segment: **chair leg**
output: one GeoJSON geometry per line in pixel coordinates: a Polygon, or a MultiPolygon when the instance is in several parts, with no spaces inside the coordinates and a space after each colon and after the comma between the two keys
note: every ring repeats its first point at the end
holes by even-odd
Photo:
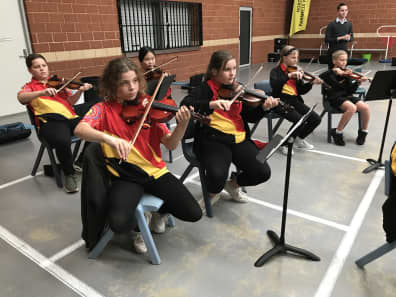
{"type": "Polygon", "coordinates": [[[52,150],[53,149],[47,148],[48,156],[49,154],[50,161],[53,171],[56,181],[58,187],[61,188],[63,187],[62,176],[61,178],[61,173],[57,165],[55,157],[52,150]]]}
{"type": "Polygon", "coordinates": [[[272,119],[272,116],[269,112],[267,119],[268,134],[268,138],[270,142],[271,141],[273,136],[272,119]]]}
{"type": "Polygon", "coordinates": [[[42,143],[41,145],[35,161],[31,174],[33,176],[35,176],[39,165],[41,161],[45,148],[45,147],[42,143]]]}
{"type": "Polygon", "coordinates": [[[180,181],[183,183],[186,178],[190,173],[194,167],[193,165],[189,164],[186,170],[185,170],[180,178],[180,181]]]}
{"type": "Polygon", "coordinates": [[[161,263],[160,257],[157,249],[148,226],[144,215],[144,210],[142,206],[138,205],[135,212],[136,217],[141,234],[148,250],[149,256],[153,265],[158,265],[161,263]]]}
{"type": "Polygon", "coordinates": [[[109,228],[107,230],[95,246],[90,252],[88,255],[88,258],[91,259],[96,259],[102,252],[108,243],[113,237],[114,235],[113,231],[109,228]]]}
{"type": "Polygon", "coordinates": [[[321,118],[323,118],[324,114],[325,116],[326,110],[323,110],[321,114],[320,115],[321,118]]]}
{"type": "Polygon", "coordinates": [[[362,257],[356,261],[355,262],[358,267],[362,269],[363,269],[365,265],[375,260],[385,254],[396,248],[396,241],[391,242],[393,243],[387,243],[381,246],[373,251],[362,257]]]}
{"type": "Polygon", "coordinates": [[[205,178],[205,173],[203,168],[199,167],[199,172],[201,183],[201,184],[203,195],[204,202],[207,216],[209,217],[213,217],[212,207],[208,191],[207,192],[207,188],[205,178]]]}
{"type": "Polygon", "coordinates": [[[80,140],[76,142],[74,147],[72,157],[73,157],[73,161],[75,161],[81,145],[81,140],[80,140]]]}
{"type": "Polygon", "coordinates": [[[276,134],[277,131],[284,120],[284,118],[279,118],[272,131],[272,135],[276,134]]]}
{"type": "Polygon", "coordinates": [[[328,112],[328,121],[327,142],[330,143],[331,143],[331,137],[332,121],[332,116],[331,112],[328,112]]]}
{"type": "Polygon", "coordinates": [[[173,157],[172,150],[169,150],[169,163],[172,163],[173,161],[173,157]]]}
{"type": "Polygon", "coordinates": [[[259,121],[255,123],[251,130],[251,135],[253,135],[253,134],[257,128],[259,124],[259,121]]]}

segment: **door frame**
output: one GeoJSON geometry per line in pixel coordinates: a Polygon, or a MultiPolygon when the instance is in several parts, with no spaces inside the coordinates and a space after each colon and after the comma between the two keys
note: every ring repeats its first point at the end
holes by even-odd
{"type": "Polygon", "coordinates": [[[241,6],[239,10],[239,24],[238,28],[239,32],[239,39],[238,48],[239,62],[240,64],[241,56],[241,52],[240,48],[241,48],[240,36],[241,32],[240,33],[241,21],[241,11],[249,11],[250,13],[250,35],[249,54],[249,60],[248,64],[239,65],[239,67],[243,67],[250,66],[251,64],[251,60],[252,42],[252,7],[247,7],[241,6]]]}
{"type": "Polygon", "coordinates": [[[30,35],[29,27],[25,9],[24,0],[19,0],[18,3],[22,25],[22,26],[24,33],[25,42],[26,44],[27,54],[29,54],[33,53],[31,40],[30,35]]]}

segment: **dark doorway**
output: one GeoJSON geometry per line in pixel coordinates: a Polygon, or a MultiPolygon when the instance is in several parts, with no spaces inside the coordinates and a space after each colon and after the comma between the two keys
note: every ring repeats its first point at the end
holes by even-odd
{"type": "Polygon", "coordinates": [[[240,66],[245,66],[250,65],[251,47],[251,22],[252,8],[246,7],[240,7],[240,17],[239,40],[239,62],[240,66]]]}

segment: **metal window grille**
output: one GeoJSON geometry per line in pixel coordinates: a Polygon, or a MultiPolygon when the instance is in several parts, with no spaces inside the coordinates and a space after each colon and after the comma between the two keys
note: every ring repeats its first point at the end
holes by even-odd
{"type": "Polygon", "coordinates": [[[202,3],[177,2],[157,0],[118,0],[118,6],[121,40],[121,44],[123,52],[136,52],[143,46],[149,46],[156,50],[202,46],[202,3]]]}

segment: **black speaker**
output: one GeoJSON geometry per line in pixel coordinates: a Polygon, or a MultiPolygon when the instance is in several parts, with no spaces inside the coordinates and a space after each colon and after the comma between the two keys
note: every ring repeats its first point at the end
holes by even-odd
{"type": "Polygon", "coordinates": [[[281,38],[275,38],[274,41],[274,51],[275,53],[279,53],[282,48],[286,45],[287,45],[287,39],[281,38]]]}
{"type": "Polygon", "coordinates": [[[394,66],[396,66],[396,57],[392,57],[392,61],[391,65],[394,66]]]}
{"type": "Polygon", "coordinates": [[[279,61],[280,57],[280,54],[278,53],[268,53],[268,62],[275,62],[279,61]]]}

